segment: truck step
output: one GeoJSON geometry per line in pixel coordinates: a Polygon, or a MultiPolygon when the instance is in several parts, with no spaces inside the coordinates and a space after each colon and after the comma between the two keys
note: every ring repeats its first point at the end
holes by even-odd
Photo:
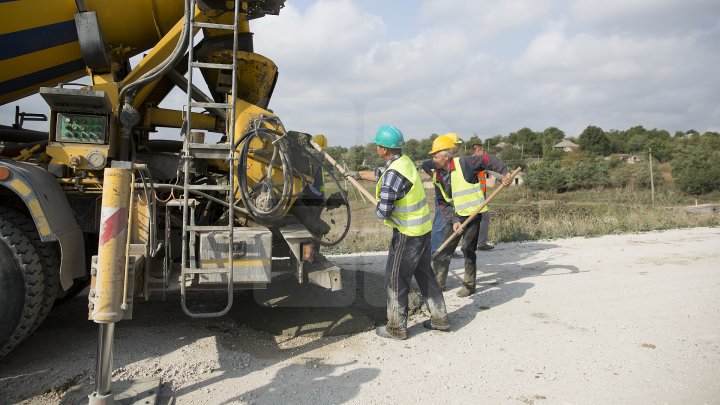
{"type": "Polygon", "coordinates": [[[194,225],[190,225],[186,227],[187,231],[202,232],[223,231],[228,232],[232,230],[232,228],[227,226],[204,226],[194,225]]]}

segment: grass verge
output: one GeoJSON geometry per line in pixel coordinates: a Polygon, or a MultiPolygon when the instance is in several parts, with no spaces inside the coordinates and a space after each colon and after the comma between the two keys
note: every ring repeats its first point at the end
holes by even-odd
{"type": "MultiPolygon", "coordinates": [[[[720,210],[697,214],[686,209],[694,204],[717,203],[720,199],[717,195],[705,196],[701,199],[682,195],[672,190],[663,190],[655,194],[655,204],[651,203],[652,199],[649,191],[617,190],[594,190],[561,194],[532,192],[520,187],[501,192],[490,206],[493,212],[489,238],[492,243],[575,237],[591,237],[612,234],[630,233],[680,228],[720,226],[720,210]]],[[[383,251],[388,249],[392,231],[376,217],[374,207],[351,198],[353,221],[348,236],[338,246],[322,249],[326,253],[350,253],[364,251],[383,251]]],[[[434,203],[430,197],[429,202],[432,211],[434,203]]],[[[434,193],[428,192],[428,197],[434,193]]]]}

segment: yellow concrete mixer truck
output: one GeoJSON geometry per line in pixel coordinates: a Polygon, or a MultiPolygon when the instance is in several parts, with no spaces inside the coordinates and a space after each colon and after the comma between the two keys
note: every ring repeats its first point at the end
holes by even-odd
{"type": "MultiPolygon", "coordinates": [[[[111,353],[104,340],[111,339],[114,322],[132,317],[133,300],[178,290],[182,309],[191,317],[223,316],[231,308],[235,289],[261,288],[271,282],[271,273],[285,269],[301,283],[311,282],[333,290],[341,287],[340,271],[317,252],[318,243],[335,244],[347,233],[323,222],[318,213],[336,207],[350,215],[345,192],[311,201],[304,194],[322,168],[325,159],[308,134],[288,130],[268,107],[279,73],[274,62],[254,52],[250,20],[280,13],[285,0],[226,1],[222,0],[1,0],[0,5],[0,106],[32,94],[40,94],[50,108],[43,115],[16,111],[16,121],[0,127],[0,358],[12,350],[44,320],[56,299],[89,286],[89,318],[100,324],[99,362],[111,353]],[[187,95],[184,106],[171,109],[158,106],[176,86],[187,95]],[[48,119],[48,133],[23,129],[26,120],[48,119]],[[176,139],[156,139],[157,128],[170,128],[176,139]],[[209,295],[219,302],[193,304],[209,295]],[[78,85],[71,81],[87,76],[90,84],[78,85]],[[198,292],[209,289],[224,291],[210,295],[198,292]]],[[[99,370],[99,393],[109,381],[108,371],[99,370]]]]}

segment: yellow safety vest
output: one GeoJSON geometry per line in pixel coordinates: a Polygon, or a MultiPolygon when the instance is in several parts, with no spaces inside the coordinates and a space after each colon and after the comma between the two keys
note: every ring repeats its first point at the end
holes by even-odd
{"type": "MultiPolygon", "coordinates": [[[[444,199],[453,205],[455,212],[461,216],[470,216],[485,200],[485,196],[482,190],[482,184],[478,183],[470,183],[466,181],[458,158],[454,158],[455,169],[451,173],[451,187],[452,199],[447,196],[441,184],[437,181],[436,176],[433,176],[433,181],[438,187],[444,199]]],[[[485,212],[489,210],[486,205],[480,212],[485,212]]]]}
{"type": "Polygon", "coordinates": [[[394,202],[394,207],[390,217],[385,219],[384,223],[388,226],[398,229],[399,232],[409,236],[419,236],[427,234],[432,228],[431,217],[424,190],[415,165],[409,157],[403,155],[392,163],[380,177],[376,186],[376,198],[380,200],[380,190],[384,175],[389,170],[394,170],[409,180],[413,185],[409,192],[402,198],[394,202]]]}

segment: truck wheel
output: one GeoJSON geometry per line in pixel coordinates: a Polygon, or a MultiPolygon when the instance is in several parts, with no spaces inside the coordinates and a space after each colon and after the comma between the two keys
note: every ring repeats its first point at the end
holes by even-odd
{"type": "MultiPolygon", "coordinates": [[[[0,258],[0,263],[10,283],[0,285],[0,294],[8,300],[8,305],[12,309],[0,311],[6,318],[0,318],[0,325],[15,325],[7,337],[0,341],[0,358],[8,353],[30,334],[37,318],[42,304],[44,285],[44,279],[42,267],[37,253],[31,242],[14,222],[15,217],[4,212],[0,216],[0,258]],[[20,308],[19,312],[16,308],[20,308]]],[[[1,329],[11,329],[5,327],[1,329]]]]}
{"type": "Polygon", "coordinates": [[[15,329],[21,316],[24,298],[24,288],[22,274],[20,269],[15,260],[12,260],[12,252],[7,248],[5,244],[0,243],[0,347],[2,347],[15,329]]]}
{"type": "Polygon", "coordinates": [[[31,333],[45,320],[49,313],[57,296],[59,284],[60,260],[60,255],[56,243],[48,243],[42,242],[33,221],[29,218],[16,211],[11,210],[4,208],[0,208],[0,217],[7,219],[14,223],[24,234],[29,240],[38,255],[43,272],[44,285],[42,302],[36,319],[30,333],[31,333]]]}

